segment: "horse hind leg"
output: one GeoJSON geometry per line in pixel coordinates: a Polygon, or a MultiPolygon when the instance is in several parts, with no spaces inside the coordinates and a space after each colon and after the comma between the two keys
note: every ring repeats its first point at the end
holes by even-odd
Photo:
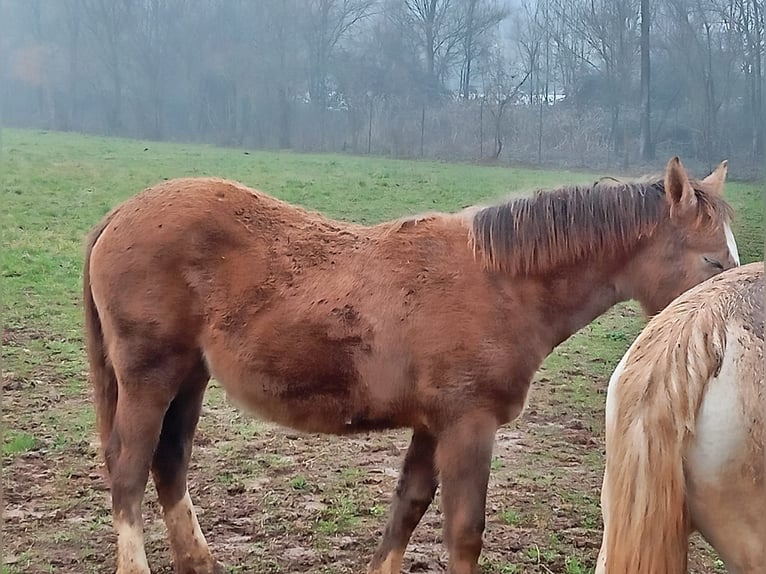
{"type": "Polygon", "coordinates": [[[430,433],[415,429],[403,464],[389,518],[381,541],[369,566],[368,574],[396,574],[400,572],[405,549],[415,528],[432,501],[437,487],[437,482],[434,455],[436,447],[436,439],[430,433]]]}
{"type": "Polygon", "coordinates": [[[158,445],[152,463],[152,472],[160,503],[163,509],[163,517],[168,530],[175,571],[180,574],[207,574],[223,572],[222,567],[214,560],[201,529],[188,492],[187,474],[192,448],[192,443],[200,413],[204,395],[209,379],[209,374],[201,358],[187,376],[165,414],[158,445]]]}
{"type": "Polygon", "coordinates": [[[110,481],[114,527],[117,534],[117,574],[150,574],[144,546],[142,508],[142,503],[154,451],[159,439],[164,414],[172,398],[163,382],[152,376],[128,370],[126,376],[116,367],[118,390],[118,395],[113,425],[105,450],[105,455],[110,481]]]}
{"type": "MultiPolygon", "coordinates": [[[[196,397],[199,404],[207,379],[207,371],[202,377],[200,353],[188,348],[171,346],[147,336],[133,334],[116,338],[111,361],[117,378],[117,398],[113,423],[105,451],[105,456],[110,478],[114,526],[117,533],[117,574],[150,574],[143,538],[142,502],[150,470],[157,463],[157,451],[167,453],[169,428],[165,423],[168,413],[176,413],[183,403],[195,404],[188,397],[196,397]]],[[[195,425],[199,412],[199,406],[185,410],[191,411],[195,425]]]]}

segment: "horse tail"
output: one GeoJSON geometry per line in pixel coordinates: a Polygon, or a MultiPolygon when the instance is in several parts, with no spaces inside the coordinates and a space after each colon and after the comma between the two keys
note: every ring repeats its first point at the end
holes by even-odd
{"type": "Polygon", "coordinates": [[[661,314],[654,318],[628,351],[612,376],[607,397],[606,448],[606,467],[602,496],[607,574],[685,574],[687,570],[688,539],[690,528],[683,463],[687,439],[694,431],[696,418],[707,384],[720,366],[725,345],[725,333],[721,321],[716,320],[716,311],[693,300],[674,305],[674,313],[661,314]]]}
{"type": "Polygon", "coordinates": [[[118,395],[117,381],[115,372],[110,362],[104,339],[101,321],[92,293],[90,279],[90,263],[92,251],[95,244],[116,213],[114,211],[109,214],[89,233],[86,242],[83,276],[83,299],[85,336],[86,348],[89,366],[89,377],[93,392],[93,399],[96,413],[98,429],[102,451],[106,449],[112,430],[118,395]]]}

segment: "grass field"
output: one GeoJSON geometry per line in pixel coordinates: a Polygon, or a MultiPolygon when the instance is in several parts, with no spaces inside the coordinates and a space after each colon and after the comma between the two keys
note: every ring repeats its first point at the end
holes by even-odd
{"type": "MultiPolygon", "coordinates": [[[[3,572],[103,572],[112,570],[115,546],[108,501],[95,442],[94,419],[85,372],[80,301],[80,282],[83,236],[115,203],[164,178],[193,175],[222,175],[334,217],[370,223],[405,214],[431,210],[446,211],[542,186],[591,181],[602,174],[568,173],[339,156],[257,152],[5,129],[2,134],[2,208],[0,216],[3,334],[3,572]]],[[[193,456],[190,489],[212,549],[234,572],[362,572],[379,538],[408,436],[404,431],[342,439],[296,434],[255,421],[234,410],[214,381],[208,393],[193,456]]],[[[579,573],[591,571],[600,543],[599,493],[603,445],[603,394],[610,372],[643,323],[633,304],[622,304],[581,331],[549,357],[533,385],[529,408],[520,420],[499,432],[489,493],[484,570],[501,573],[579,573]]],[[[737,212],[735,230],[744,262],[763,258],[763,186],[729,183],[726,191],[737,212]]],[[[437,500],[416,532],[404,566],[411,572],[442,572],[445,562],[437,500]]],[[[145,504],[147,549],[154,572],[172,572],[157,504],[150,486],[145,504]]],[[[699,574],[720,571],[714,556],[698,541],[692,570],[699,574]]]]}

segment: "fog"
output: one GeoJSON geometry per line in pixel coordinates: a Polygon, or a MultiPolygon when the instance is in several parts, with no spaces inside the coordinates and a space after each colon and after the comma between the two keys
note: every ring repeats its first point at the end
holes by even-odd
{"type": "Polygon", "coordinates": [[[736,174],[762,175],[764,163],[764,1],[760,0],[323,0],[4,0],[0,1],[0,71],[3,125],[165,140],[194,141],[259,149],[283,149],[558,166],[632,170],[661,166],[673,153],[701,171],[728,157],[736,174]]]}

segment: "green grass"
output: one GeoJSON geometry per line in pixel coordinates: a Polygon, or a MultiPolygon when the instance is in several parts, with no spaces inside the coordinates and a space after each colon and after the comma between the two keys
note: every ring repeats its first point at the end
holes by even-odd
{"type": "Polygon", "coordinates": [[[294,490],[298,490],[300,491],[308,489],[308,483],[306,477],[302,475],[297,475],[290,479],[290,485],[294,490]]]}
{"type": "Polygon", "coordinates": [[[36,447],[38,441],[34,436],[26,432],[11,429],[5,432],[3,436],[3,454],[7,456],[25,453],[36,447]]]}
{"type": "Polygon", "coordinates": [[[322,514],[316,525],[317,532],[326,535],[338,534],[353,531],[360,521],[360,514],[358,506],[353,497],[353,493],[340,492],[333,496],[330,503],[322,514]]]}
{"type": "Polygon", "coordinates": [[[513,526],[519,526],[522,522],[522,516],[516,510],[512,509],[504,509],[499,513],[499,517],[501,521],[508,525],[513,526]]]}
{"type": "Polygon", "coordinates": [[[480,571],[485,574],[520,574],[524,571],[521,567],[515,564],[501,560],[495,560],[483,559],[480,564],[480,571]]]}
{"type": "Polygon", "coordinates": [[[565,560],[566,574],[585,574],[590,571],[582,564],[579,558],[575,557],[570,557],[565,560]]]}

